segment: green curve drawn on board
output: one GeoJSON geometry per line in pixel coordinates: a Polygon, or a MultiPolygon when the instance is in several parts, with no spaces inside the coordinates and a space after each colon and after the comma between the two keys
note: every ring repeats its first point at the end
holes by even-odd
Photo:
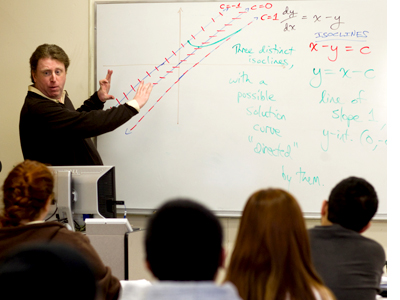
{"type": "Polygon", "coordinates": [[[189,44],[190,45],[197,48],[202,48],[211,46],[221,42],[227,39],[241,31],[243,29],[239,29],[239,30],[231,34],[226,37],[215,42],[210,44],[198,46],[192,44],[189,40],[187,41],[189,44]]]}

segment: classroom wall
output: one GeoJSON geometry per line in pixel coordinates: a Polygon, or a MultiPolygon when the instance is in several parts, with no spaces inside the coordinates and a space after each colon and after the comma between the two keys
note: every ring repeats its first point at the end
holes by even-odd
{"type": "MultiPolygon", "coordinates": [[[[0,160],[3,166],[0,176],[0,182],[2,183],[10,169],[19,162],[23,160],[19,142],[19,133],[18,129],[19,115],[30,80],[29,57],[38,45],[45,43],[55,43],[62,47],[70,57],[71,62],[65,87],[69,94],[75,106],[79,106],[81,102],[89,96],[94,89],[93,75],[94,65],[93,58],[94,52],[93,27],[94,21],[93,0],[42,0],[30,1],[0,0],[0,90],[2,94],[2,108],[0,112],[0,160]]],[[[233,246],[240,219],[236,218],[220,218],[225,234],[225,246],[229,254],[233,246]]],[[[364,234],[377,241],[387,250],[387,221],[374,221],[372,227],[364,234]]],[[[133,227],[145,227],[147,216],[128,216],[133,227]]],[[[319,220],[307,220],[307,228],[318,224],[319,220]]]]}
{"type": "Polygon", "coordinates": [[[0,0],[0,89],[2,97],[0,115],[0,160],[3,167],[0,173],[0,182],[2,183],[10,169],[18,163],[23,160],[19,139],[19,114],[27,92],[27,87],[31,84],[30,75],[29,58],[38,45],[45,43],[52,43],[60,45],[69,55],[71,62],[65,87],[76,107],[89,96],[89,82],[88,78],[89,70],[89,44],[88,40],[89,30],[89,2],[80,0],[48,0],[28,1],[0,0]]]}

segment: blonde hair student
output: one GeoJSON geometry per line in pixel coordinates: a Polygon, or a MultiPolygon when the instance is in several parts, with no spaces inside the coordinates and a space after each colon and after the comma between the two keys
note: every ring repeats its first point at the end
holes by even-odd
{"type": "Polygon", "coordinates": [[[227,271],[225,280],[233,283],[237,288],[240,296],[245,300],[331,300],[335,299],[332,293],[323,283],[313,266],[311,258],[309,240],[301,208],[295,198],[289,193],[280,189],[268,189],[260,190],[251,195],[246,204],[243,213],[233,253],[227,271]]]}

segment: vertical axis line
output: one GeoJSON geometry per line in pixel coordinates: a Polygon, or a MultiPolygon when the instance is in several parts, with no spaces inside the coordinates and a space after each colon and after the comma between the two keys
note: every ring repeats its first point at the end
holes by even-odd
{"type": "MultiPolygon", "coordinates": [[[[178,89],[177,106],[177,123],[179,126],[179,122],[180,104],[180,82],[178,82],[178,89]]],[[[179,45],[181,45],[181,22],[182,8],[180,8],[178,14],[179,12],[179,45]]],[[[179,51],[178,54],[178,61],[181,62],[181,51],[179,51]]],[[[178,80],[180,77],[180,68],[178,68],[178,80]]]]}

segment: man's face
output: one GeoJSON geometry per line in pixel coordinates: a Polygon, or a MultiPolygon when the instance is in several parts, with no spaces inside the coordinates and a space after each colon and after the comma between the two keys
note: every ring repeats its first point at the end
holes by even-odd
{"type": "Polygon", "coordinates": [[[39,59],[37,68],[36,72],[31,72],[35,83],[34,86],[39,90],[46,96],[53,99],[60,99],[63,91],[66,79],[66,73],[64,64],[57,60],[49,58],[43,58],[39,59]]]}

